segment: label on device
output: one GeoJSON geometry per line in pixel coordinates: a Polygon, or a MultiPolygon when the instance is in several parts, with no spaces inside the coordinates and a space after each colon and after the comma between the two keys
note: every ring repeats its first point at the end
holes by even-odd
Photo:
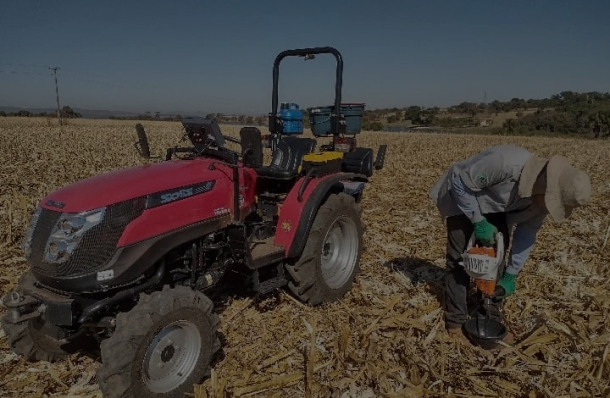
{"type": "Polygon", "coordinates": [[[110,270],[98,271],[97,274],[97,281],[104,281],[112,279],[114,276],[114,272],[111,268],[110,270]]]}

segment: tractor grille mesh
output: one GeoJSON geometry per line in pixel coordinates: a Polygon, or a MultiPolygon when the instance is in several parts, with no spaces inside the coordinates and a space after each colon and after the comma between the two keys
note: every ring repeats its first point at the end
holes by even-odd
{"type": "Polygon", "coordinates": [[[85,232],[68,261],[57,264],[44,262],[44,253],[47,240],[55,225],[61,216],[60,212],[43,209],[33,233],[31,254],[28,260],[31,266],[35,271],[45,275],[55,277],[84,275],[95,271],[109,261],[116,249],[116,245],[127,225],[133,220],[142,214],[145,204],[145,198],[138,198],[117,203],[107,207],[103,220],[97,225],[85,232]]]}

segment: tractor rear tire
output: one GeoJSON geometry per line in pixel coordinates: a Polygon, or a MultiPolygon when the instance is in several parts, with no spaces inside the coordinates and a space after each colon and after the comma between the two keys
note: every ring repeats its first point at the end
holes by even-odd
{"type": "Polygon", "coordinates": [[[185,286],[170,287],[165,285],[163,290],[141,295],[138,303],[132,310],[116,315],[116,328],[112,336],[101,342],[102,364],[97,373],[97,381],[105,398],[147,397],[167,398],[182,397],[193,390],[193,385],[197,384],[210,375],[210,367],[213,356],[220,347],[217,331],[220,319],[213,312],[213,302],[203,294],[185,286]]]}
{"type": "Polygon", "coordinates": [[[351,288],[355,277],[358,272],[363,244],[362,240],[364,225],[361,219],[362,209],[352,196],[344,193],[330,195],[325,202],[319,209],[308,236],[306,244],[300,257],[294,262],[286,264],[286,269],[290,277],[288,288],[299,300],[313,306],[341,299],[351,288]]]}

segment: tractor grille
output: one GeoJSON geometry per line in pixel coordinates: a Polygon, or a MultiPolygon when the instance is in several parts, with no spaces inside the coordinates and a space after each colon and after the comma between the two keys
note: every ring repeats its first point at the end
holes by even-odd
{"type": "Polygon", "coordinates": [[[94,272],[110,260],[116,249],[116,245],[127,225],[133,220],[142,214],[145,204],[146,198],[138,198],[117,203],[107,207],[103,220],[97,225],[85,232],[69,259],[61,264],[44,262],[44,253],[47,240],[55,225],[61,216],[61,212],[57,212],[45,209],[42,210],[32,236],[32,251],[28,259],[31,266],[35,271],[51,277],[78,276],[94,272]]]}

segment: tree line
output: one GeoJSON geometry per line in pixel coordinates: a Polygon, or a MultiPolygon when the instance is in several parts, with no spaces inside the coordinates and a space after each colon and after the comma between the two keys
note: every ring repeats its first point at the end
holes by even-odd
{"type": "Polygon", "coordinates": [[[529,99],[513,98],[509,101],[501,101],[495,100],[489,103],[464,102],[447,108],[411,106],[403,108],[390,108],[370,110],[365,111],[363,128],[367,130],[381,130],[385,124],[393,124],[407,121],[416,126],[451,128],[461,128],[485,125],[492,117],[504,112],[515,112],[516,116],[503,122],[502,126],[494,128],[512,134],[533,134],[545,132],[564,134],[575,134],[594,133],[596,137],[602,134],[610,134],[610,93],[563,91],[548,98],[540,99],[529,99]]]}
{"type": "MultiPolygon", "coordinates": [[[[495,100],[489,103],[464,102],[444,109],[437,107],[425,107],[414,105],[401,108],[389,108],[364,110],[362,130],[377,131],[383,130],[386,125],[408,123],[413,126],[436,127],[449,129],[469,128],[483,125],[488,126],[491,118],[505,112],[515,112],[515,117],[509,118],[500,126],[494,126],[493,129],[511,134],[536,134],[546,132],[558,134],[579,134],[610,135],[610,93],[563,91],[548,98],[540,99],[531,99],[513,98],[508,101],[495,100]]],[[[237,115],[226,115],[222,113],[209,113],[206,117],[215,119],[220,123],[233,123],[262,126],[268,123],[268,115],[251,116],[237,115]]],[[[111,116],[110,119],[137,120],[182,121],[182,115],[161,116],[160,112],[146,112],[138,115],[122,116],[111,116]]],[[[24,110],[8,113],[0,112],[0,116],[8,116],[31,117],[35,116],[56,117],[55,113],[34,113],[24,110]]],[[[68,106],[64,106],[61,111],[62,118],[79,118],[83,116],[68,106]]],[[[310,128],[308,113],[304,112],[304,128],[310,128]]]]}
{"type": "MultiPolygon", "coordinates": [[[[0,111],[0,117],[57,117],[57,112],[48,113],[50,112],[41,112],[37,113],[26,110],[21,110],[13,112],[8,112],[0,111]]],[[[69,106],[65,106],[60,109],[60,117],[64,119],[82,118],[81,114],[75,111],[69,106]]]]}
{"type": "Polygon", "coordinates": [[[516,118],[507,119],[503,125],[503,129],[510,134],[533,134],[544,132],[563,134],[584,134],[593,133],[597,138],[601,135],[610,135],[610,94],[594,92],[586,93],[576,93],[568,91],[551,98],[551,106],[544,108],[537,108],[535,112],[516,118]]]}

